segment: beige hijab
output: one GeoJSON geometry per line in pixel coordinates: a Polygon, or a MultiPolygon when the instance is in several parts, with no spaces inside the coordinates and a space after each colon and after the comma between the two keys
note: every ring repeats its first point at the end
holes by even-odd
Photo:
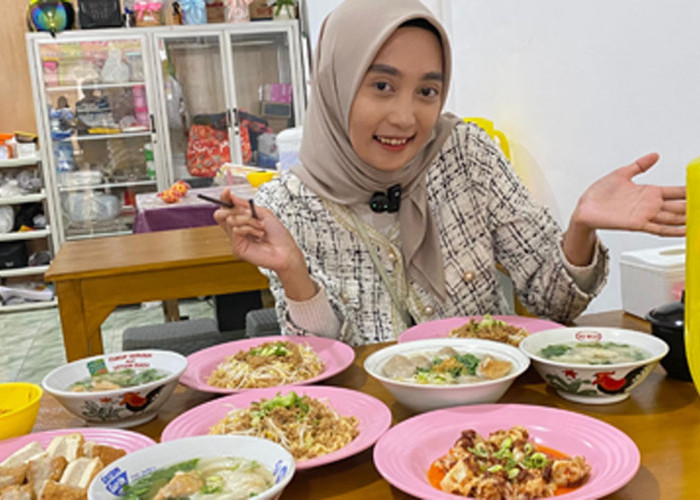
{"type": "Polygon", "coordinates": [[[367,203],[374,192],[383,191],[395,184],[402,185],[402,198],[399,216],[402,252],[409,275],[422,285],[433,290],[443,300],[446,295],[443,263],[437,233],[427,201],[426,172],[459,118],[445,113],[438,119],[431,137],[418,154],[399,171],[389,172],[379,170],[363,162],[353,150],[349,137],[349,115],[354,96],[368,68],[382,45],[402,23],[415,18],[425,19],[437,29],[442,39],[445,81],[443,94],[443,104],[447,93],[451,70],[451,53],[446,33],[441,25],[424,5],[417,0],[346,0],[327,17],[321,29],[315,58],[314,75],[300,153],[301,164],[291,169],[314,193],[333,202],[344,205],[367,203]]]}

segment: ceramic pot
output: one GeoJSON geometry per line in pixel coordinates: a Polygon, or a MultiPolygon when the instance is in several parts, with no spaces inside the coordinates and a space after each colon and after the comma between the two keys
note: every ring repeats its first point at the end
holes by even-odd
{"type": "Polygon", "coordinates": [[[686,381],[692,381],[686,355],[684,336],[684,294],[681,301],[663,305],[650,311],[645,318],[652,324],[652,334],[666,342],[670,348],[668,355],[663,358],[660,363],[667,373],[669,377],[686,381]]]}

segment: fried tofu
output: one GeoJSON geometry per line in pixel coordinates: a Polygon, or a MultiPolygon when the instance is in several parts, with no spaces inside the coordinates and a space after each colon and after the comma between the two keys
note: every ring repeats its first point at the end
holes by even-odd
{"type": "Polygon", "coordinates": [[[27,481],[38,497],[47,481],[59,481],[68,463],[67,459],[63,456],[59,456],[52,458],[45,456],[30,462],[27,474],[27,481]]]}
{"type": "Polygon", "coordinates": [[[87,500],[87,495],[86,490],[72,486],[58,483],[54,481],[48,481],[45,486],[38,500],[87,500]]]}
{"type": "Polygon", "coordinates": [[[82,450],[84,442],[84,437],[79,433],[71,433],[57,436],[53,439],[47,448],[46,451],[49,457],[53,458],[57,456],[63,456],[70,462],[82,456],[82,450]]]}
{"type": "Polygon", "coordinates": [[[21,486],[16,485],[10,486],[6,488],[0,490],[0,500],[34,500],[35,497],[30,485],[26,484],[21,486]]]}
{"type": "Polygon", "coordinates": [[[41,445],[38,441],[32,441],[6,458],[0,465],[0,470],[1,470],[7,467],[13,467],[27,462],[40,456],[45,454],[45,453],[41,445]]]}
{"type": "Polygon", "coordinates": [[[92,442],[86,442],[82,434],[77,432],[57,436],[52,439],[45,451],[38,441],[31,442],[8,457],[0,464],[0,500],[82,500],[87,498],[87,488],[95,476],[108,464],[126,454],[125,450],[92,442]]]}
{"type": "Polygon", "coordinates": [[[28,466],[25,462],[12,467],[6,467],[0,468],[0,489],[8,486],[17,485],[21,485],[25,482],[28,466]]]}
{"type": "Polygon", "coordinates": [[[105,445],[101,445],[91,441],[88,441],[83,446],[83,456],[90,458],[98,458],[101,460],[105,467],[114,461],[127,454],[125,450],[105,445]]]}

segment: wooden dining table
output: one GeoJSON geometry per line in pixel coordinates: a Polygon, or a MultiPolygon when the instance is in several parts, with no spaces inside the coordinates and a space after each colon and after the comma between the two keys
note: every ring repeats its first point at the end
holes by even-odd
{"type": "Polygon", "coordinates": [[[103,353],[101,326],[104,321],[118,306],[158,300],[168,300],[209,295],[266,290],[269,285],[267,278],[260,273],[257,267],[233,256],[229,240],[217,225],[176,230],[118,236],[65,242],[61,247],[44,276],[45,280],[55,284],[67,360],[71,361],[103,353]]]}
{"type": "MultiPolygon", "coordinates": [[[[698,499],[697,474],[700,469],[700,401],[693,383],[670,379],[659,365],[641,385],[635,388],[628,400],[610,405],[587,405],[574,403],[561,398],[543,382],[532,367],[518,378],[499,402],[546,406],[581,413],[604,421],[623,431],[636,443],[641,455],[641,466],[630,482],[605,498],[619,500],[698,499]]],[[[356,455],[328,465],[297,472],[283,494],[282,499],[302,500],[306,499],[369,500],[413,498],[385,481],[374,467],[371,448],[356,455]]],[[[368,355],[388,344],[364,345],[355,349],[356,358],[350,368],[322,383],[352,389],[374,396],[384,402],[391,409],[394,425],[416,414],[398,403],[384,387],[364,371],[363,364],[368,355]]],[[[217,396],[179,386],[155,419],[131,429],[157,439],[168,423],[183,412],[217,396]]],[[[45,394],[33,432],[83,426],[84,422],[66,411],[52,396],[45,394]]],[[[650,332],[648,323],[618,311],[581,316],[575,323],[581,326],[611,326],[650,332]]]]}

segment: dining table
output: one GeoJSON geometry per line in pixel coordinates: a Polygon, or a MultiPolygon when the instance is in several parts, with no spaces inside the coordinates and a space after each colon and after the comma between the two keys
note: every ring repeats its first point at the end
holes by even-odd
{"type": "MultiPolygon", "coordinates": [[[[690,499],[698,497],[697,474],[700,469],[700,401],[693,383],[669,378],[661,366],[657,366],[643,383],[633,390],[629,399],[614,404],[590,405],[571,402],[557,395],[531,367],[515,381],[498,403],[535,405],[577,412],[606,422],[628,435],[638,447],[641,457],[640,468],[626,485],[604,498],[619,500],[690,499]]],[[[320,467],[298,471],[282,495],[282,500],[326,499],[349,500],[409,499],[414,498],[385,481],[374,466],[371,447],[355,455],[320,467]]],[[[381,343],[355,347],[355,361],[344,371],[320,383],[356,390],[375,397],[385,403],[392,413],[392,424],[396,424],[417,414],[397,402],[383,386],[364,371],[363,364],[366,357],[391,343],[381,343]]],[[[151,437],[157,441],[167,424],[185,411],[220,396],[195,390],[179,385],[155,419],[130,429],[151,437]]],[[[44,394],[33,432],[85,426],[85,422],[67,412],[51,395],[44,394]]],[[[650,327],[647,322],[619,311],[583,315],[575,321],[575,326],[596,327],[617,327],[650,333],[650,327]]]]}

